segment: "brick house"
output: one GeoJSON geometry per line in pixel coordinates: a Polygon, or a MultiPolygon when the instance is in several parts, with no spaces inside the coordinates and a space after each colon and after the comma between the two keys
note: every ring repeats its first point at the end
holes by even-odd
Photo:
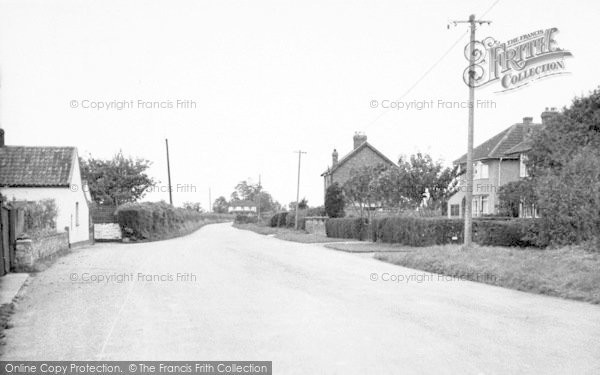
{"type": "Polygon", "coordinates": [[[381,164],[389,166],[397,165],[369,143],[365,134],[356,132],[353,137],[353,149],[346,155],[342,158],[338,160],[338,151],[334,149],[332,155],[332,165],[320,175],[324,178],[324,196],[328,187],[337,182],[341,187],[350,177],[351,170],[366,166],[370,166],[374,167],[381,164]]]}
{"type": "MultiPolygon", "coordinates": [[[[533,131],[542,127],[556,112],[553,107],[551,110],[547,109],[541,114],[542,124],[532,122],[533,117],[525,117],[522,122],[513,125],[474,148],[473,153],[474,170],[472,212],[474,217],[498,213],[498,189],[503,185],[527,177],[527,170],[525,165],[526,155],[531,148],[530,137],[533,131]]],[[[459,179],[458,192],[451,196],[448,202],[448,217],[460,217],[464,216],[466,189],[466,176],[464,172],[459,179]]],[[[466,154],[453,162],[463,171],[466,169],[466,154]]],[[[522,210],[521,216],[529,216],[533,214],[522,210]]]]}
{"type": "Polygon", "coordinates": [[[70,244],[90,241],[89,224],[89,211],[87,189],[82,183],[77,149],[73,147],[27,146],[8,146],[4,144],[4,131],[0,128],[0,193],[9,200],[24,201],[37,201],[47,199],[54,199],[57,208],[56,227],[58,232],[68,231],[70,244]]]}

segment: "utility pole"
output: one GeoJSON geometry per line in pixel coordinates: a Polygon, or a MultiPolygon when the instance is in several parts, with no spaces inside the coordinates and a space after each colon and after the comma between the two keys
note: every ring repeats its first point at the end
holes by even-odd
{"type": "Polygon", "coordinates": [[[298,230],[299,208],[299,197],[300,177],[301,157],[302,154],[306,154],[307,153],[300,150],[297,151],[294,152],[298,153],[298,168],[297,189],[297,197],[295,211],[295,230],[298,230]]]}
{"type": "Polygon", "coordinates": [[[475,47],[476,22],[480,24],[486,23],[490,25],[491,21],[476,20],[475,15],[471,14],[468,21],[453,21],[454,25],[461,23],[469,23],[470,27],[469,60],[468,74],[469,98],[468,138],[467,147],[466,174],[466,188],[465,207],[464,230],[464,246],[469,248],[472,244],[472,209],[473,187],[473,149],[474,127],[474,108],[475,86],[475,72],[474,67],[476,54],[475,47]]]}
{"type": "Polygon", "coordinates": [[[165,139],[166,149],[167,166],[168,178],[168,179],[169,201],[172,206],[173,204],[172,193],[171,178],[170,169],[169,152],[168,139],[165,139]]]}
{"type": "Polygon", "coordinates": [[[209,186],[209,202],[208,209],[209,211],[207,212],[211,213],[212,211],[212,206],[213,208],[212,204],[211,193],[211,189],[209,186]]]}
{"type": "Polygon", "coordinates": [[[258,202],[257,215],[258,223],[262,222],[261,221],[261,215],[260,217],[261,209],[261,176],[259,173],[258,186],[258,202]]]}

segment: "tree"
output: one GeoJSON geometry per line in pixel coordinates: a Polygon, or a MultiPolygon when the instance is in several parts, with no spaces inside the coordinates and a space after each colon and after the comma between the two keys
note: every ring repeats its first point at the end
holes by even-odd
{"type": "Polygon", "coordinates": [[[214,201],[212,209],[214,213],[227,213],[229,204],[224,196],[220,196],[214,201]]]}
{"type": "Polygon", "coordinates": [[[398,178],[399,187],[398,191],[406,208],[416,208],[422,205],[425,197],[428,197],[426,203],[430,208],[436,209],[443,205],[447,200],[456,190],[457,182],[458,167],[450,168],[444,168],[440,162],[435,162],[430,155],[426,154],[418,153],[410,156],[408,159],[401,157],[398,163],[398,178]]]}
{"type": "Polygon", "coordinates": [[[325,202],[325,211],[328,217],[332,218],[345,217],[344,208],[345,204],[342,189],[339,184],[335,182],[328,187],[326,191],[325,202]]]}
{"type": "Polygon", "coordinates": [[[80,157],[80,163],[82,179],[87,181],[91,198],[97,203],[101,205],[119,205],[136,201],[143,197],[147,189],[154,185],[155,181],[145,173],[151,164],[150,161],[140,158],[124,157],[121,151],[110,160],[95,159],[91,155],[86,159],[80,157]]]}
{"type": "MultiPolygon", "coordinates": [[[[304,197],[300,202],[298,206],[298,207],[300,210],[304,210],[308,208],[308,201],[304,197]]],[[[296,209],[296,201],[292,201],[294,202],[290,202],[288,206],[289,206],[290,211],[295,211],[296,209]]]]}
{"type": "Polygon", "coordinates": [[[199,212],[203,212],[204,211],[202,208],[200,203],[198,202],[184,202],[183,204],[183,208],[186,209],[195,211],[199,212]]]}
{"type": "Polygon", "coordinates": [[[346,181],[342,187],[344,194],[344,199],[351,203],[355,210],[359,214],[361,218],[370,218],[373,209],[381,206],[381,194],[378,188],[378,179],[382,172],[386,170],[386,166],[381,164],[376,166],[365,166],[358,168],[353,168],[350,172],[350,178],[346,181]]]}
{"type": "Polygon", "coordinates": [[[259,203],[262,212],[278,210],[280,207],[279,203],[275,202],[272,197],[267,191],[263,190],[262,186],[258,184],[250,184],[246,181],[241,181],[236,186],[234,191],[231,195],[231,201],[240,200],[248,200],[254,202],[258,207],[259,203]]]}
{"type": "Polygon", "coordinates": [[[535,193],[541,217],[540,236],[543,241],[558,244],[565,244],[599,240],[600,226],[600,156],[600,90],[596,89],[587,96],[574,99],[570,107],[564,109],[532,136],[532,148],[528,154],[527,167],[533,179],[535,193]]]}

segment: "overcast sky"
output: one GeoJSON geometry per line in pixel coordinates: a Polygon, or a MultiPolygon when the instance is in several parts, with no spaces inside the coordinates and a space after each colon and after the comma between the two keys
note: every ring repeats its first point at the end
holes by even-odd
{"type": "MultiPolygon", "coordinates": [[[[175,204],[197,200],[207,207],[209,186],[213,200],[220,195],[229,196],[237,182],[250,178],[255,182],[261,173],[263,186],[285,205],[296,197],[297,155],[292,151],[301,149],[307,152],[302,159],[301,197],[306,197],[311,205],[323,204],[323,182],[320,174],[330,165],[332,149],[337,148],[341,157],[351,150],[354,131],[366,132],[369,142],[393,160],[404,154],[426,152],[448,164],[466,151],[467,108],[392,110],[371,107],[371,100],[436,101],[466,101],[469,92],[461,77],[467,64],[462,50],[468,41],[467,25],[447,28],[448,20],[466,19],[472,12],[494,22],[477,30],[478,38],[489,36],[505,41],[536,30],[557,27],[560,31],[556,36],[559,47],[570,50],[574,57],[565,61],[569,74],[541,80],[517,91],[498,93],[498,84],[476,90],[477,99],[494,101],[495,108],[476,110],[476,145],[528,115],[538,121],[543,108],[567,106],[573,97],[588,93],[600,83],[600,44],[595,42],[600,3],[595,0],[564,2],[555,0],[515,1],[325,1],[48,1],[0,0],[0,123],[6,132],[7,145],[75,145],[81,155],[108,158],[120,150],[127,155],[146,158],[154,162],[149,174],[166,184],[165,137],[169,137],[173,185],[192,185],[189,192],[174,192],[175,204]],[[116,110],[81,108],[94,102],[133,101],[133,107],[116,110]],[[174,108],[139,108],[139,100],[171,102],[174,108]],[[177,100],[195,101],[196,108],[177,108],[177,100]]],[[[146,197],[152,200],[168,199],[167,193],[155,193],[146,197]]]]}

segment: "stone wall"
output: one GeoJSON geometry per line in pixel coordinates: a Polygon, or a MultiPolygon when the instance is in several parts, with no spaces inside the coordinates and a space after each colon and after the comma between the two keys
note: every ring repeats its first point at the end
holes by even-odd
{"type": "Polygon", "coordinates": [[[122,238],[122,234],[121,229],[119,224],[113,223],[106,223],[102,224],[94,224],[94,239],[97,241],[120,241],[122,238]]]}
{"type": "Polygon", "coordinates": [[[16,262],[15,267],[17,271],[26,271],[31,270],[37,261],[41,259],[47,258],[62,251],[65,251],[69,249],[69,238],[68,233],[64,232],[33,239],[21,239],[17,240],[15,257],[16,262]]]}
{"type": "Polygon", "coordinates": [[[321,235],[326,236],[325,223],[328,218],[326,217],[306,217],[305,220],[305,229],[308,233],[321,235]]]}

